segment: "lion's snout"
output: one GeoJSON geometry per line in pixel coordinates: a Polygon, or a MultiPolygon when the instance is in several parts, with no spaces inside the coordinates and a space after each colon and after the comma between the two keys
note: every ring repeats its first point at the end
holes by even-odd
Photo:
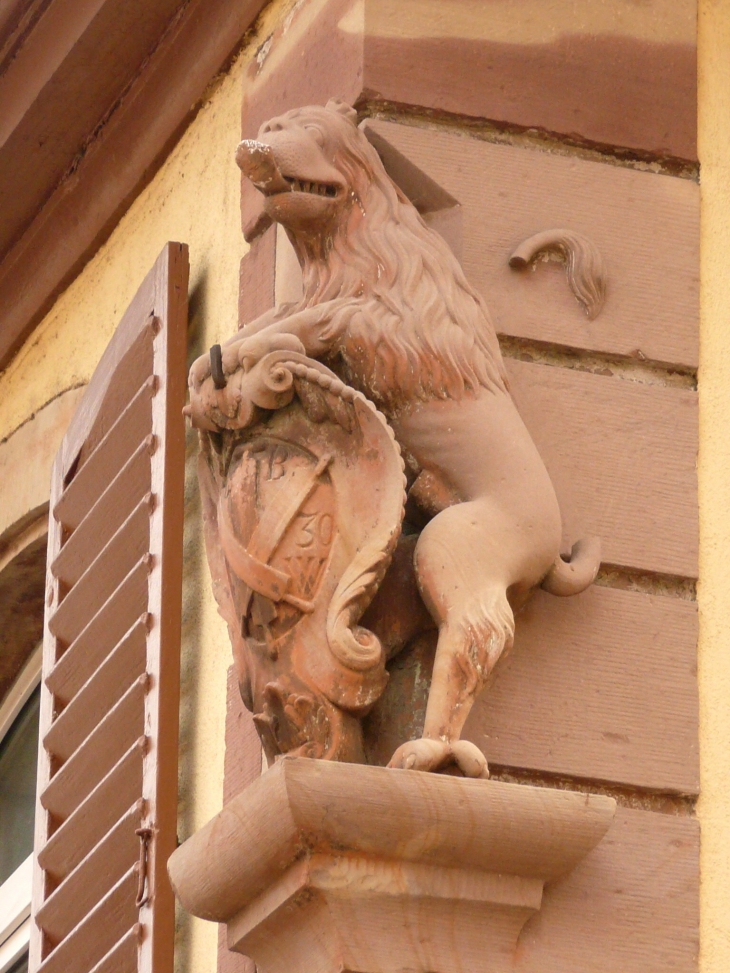
{"type": "Polygon", "coordinates": [[[262,142],[247,139],[242,141],[239,145],[236,152],[236,162],[246,177],[262,192],[266,195],[290,191],[290,186],[280,172],[272,147],[262,142]]]}

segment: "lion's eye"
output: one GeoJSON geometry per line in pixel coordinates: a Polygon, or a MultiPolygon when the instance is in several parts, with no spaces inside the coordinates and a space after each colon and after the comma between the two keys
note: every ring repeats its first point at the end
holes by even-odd
{"type": "Polygon", "coordinates": [[[324,135],[322,131],[318,127],[309,125],[311,126],[305,126],[305,130],[312,136],[319,146],[320,148],[324,148],[324,135]]]}

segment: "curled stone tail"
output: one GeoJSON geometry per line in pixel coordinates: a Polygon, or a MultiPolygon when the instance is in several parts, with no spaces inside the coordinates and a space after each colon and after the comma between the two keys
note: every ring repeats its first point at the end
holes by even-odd
{"type": "Polygon", "coordinates": [[[545,577],[542,583],[541,587],[553,595],[562,596],[568,596],[580,593],[592,584],[598,572],[601,561],[600,540],[594,537],[588,537],[576,542],[572,549],[570,558],[567,562],[559,555],[545,577]]]}

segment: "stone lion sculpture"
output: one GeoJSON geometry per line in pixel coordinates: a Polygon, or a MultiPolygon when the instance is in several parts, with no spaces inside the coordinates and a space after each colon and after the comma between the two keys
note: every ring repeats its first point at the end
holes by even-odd
{"type": "Polygon", "coordinates": [[[459,739],[472,703],[514,636],[514,614],[539,586],[556,595],[578,594],[595,580],[600,558],[597,540],[577,542],[568,562],[560,556],[561,516],[550,477],[512,399],[496,334],[482,298],[469,283],[446,241],[426,226],[416,210],[387,174],[376,151],[357,126],[354,110],[334,101],[326,106],[292,110],[262,126],[257,140],[241,142],[237,162],[261,194],[262,210],[257,232],[276,221],[284,227],[298,257],[303,273],[303,296],[298,303],[279,306],[244,327],[224,346],[218,363],[205,354],[190,369],[191,411],[197,426],[210,430],[235,428],[240,401],[233,375],[245,373],[272,350],[286,349],[320,361],[367,398],[387,417],[405,460],[408,477],[408,509],[423,526],[414,548],[413,565],[420,594],[439,632],[422,738],[399,746],[389,766],[435,771],[455,761],[468,776],[488,776],[486,760],[475,746],[459,739]]]}

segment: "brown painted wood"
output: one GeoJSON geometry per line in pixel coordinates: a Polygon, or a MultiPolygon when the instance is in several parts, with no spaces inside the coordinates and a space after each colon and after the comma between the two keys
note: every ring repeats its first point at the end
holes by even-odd
{"type": "MultiPolygon", "coordinates": [[[[78,636],[90,617],[99,610],[140,560],[148,555],[150,502],[143,500],[94,559],[60,604],[51,624],[52,633],[67,644],[78,636]]],[[[133,617],[129,617],[128,624],[133,623],[133,617]]]]}
{"type": "Polygon", "coordinates": [[[144,699],[149,678],[145,675],[137,679],[130,688],[54,776],[41,795],[41,804],[53,815],[60,820],[65,820],[83,801],[142,733],[144,729],[144,699]]]}
{"type": "Polygon", "coordinates": [[[185,392],[188,264],[187,247],[168,243],[143,284],[106,351],[60,449],[54,466],[49,557],[48,581],[50,594],[46,616],[36,845],[38,866],[34,877],[33,924],[30,965],[33,970],[87,970],[129,955],[126,934],[139,923],[145,935],[136,937],[139,971],[172,973],[175,908],[164,865],[176,844],[178,715],[184,463],[184,423],[182,413],[185,392]],[[132,493],[139,485],[140,466],[151,487],[110,538],[109,527],[91,530],[124,487],[119,470],[136,473],[128,485],[132,493]],[[138,867],[130,856],[130,832],[139,856],[139,840],[127,826],[131,821],[149,828],[143,905],[136,905],[138,867]],[[76,526],[84,525],[70,556],[56,560],[76,526]],[[148,448],[135,457],[135,449],[144,441],[159,444],[152,457],[148,448]],[[83,880],[84,869],[91,869],[97,882],[83,880]]]}
{"type": "Polygon", "coordinates": [[[137,953],[141,929],[136,923],[103,958],[93,968],[89,973],[137,973],[137,953]]]}
{"type": "Polygon", "coordinates": [[[113,477],[105,488],[103,483],[91,482],[91,476],[87,474],[88,480],[70,493],[68,500],[66,492],[57,504],[56,514],[73,529],[80,527],[86,518],[91,516],[95,505],[103,500],[108,490],[110,495],[110,502],[117,500],[123,504],[122,495],[127,483],[132,491],[142,479],[149,482],[149,458],[158,446],[153,435],[149,433],[136,447],[130,456],[113,477]],[[100,497],[95,489],[100,486],[103,490],[100,497]]]}
{"type": "Polygon", "coordinates": [[[52,0],[15,50],[13,57],[0,66],[0,169],[2,173],[1,203],[5,218],[0,235],[0,255],[17,238],[64,175],[90,134],[114,105],[122,90],[133,78],[179,6],[179,0],[130,0],[52,0]],[[34,166],[24,164],[29,146],[33,146],[34,166]]]}
{"type": "Polygon", "coordinates": [[[55,948],[39,967],[38,973],[84,973],[107,953],[135,921],[137,910],[134,902],[137,886],[137,865],[128,870],[125,874],[73,931],[55,948]]]}
{"type": "Polygon", "coordinates": [[[130,620],[138,621],[144,612],[146,623],[148,567],[146,563],[140,562],[131,572],[96,615],[91,620],[79,636],[68,648],[45,679],[46,685],[66,704],[93,673],[95,669],[118,642],[124,637],[131,627],[130,620]]]}
{"type": "Polygon", "coordinates": [[[506,360],[513,396],[551,476],[561,507],[565,543],[591,533],[601,537],[603,562],[686,577],[697,577],[698,526],[696,469],[697,433],[697,394],[691,391],[654,386],[567,369],[506,360]]]}
{"type": "Polygon", "coordinates": [[[182,412],[187,393],[188,248],[181,244],[168,244],[155,265],[155,313],[164,324],[155,341],[155,374],[160,377],[159,394],[153,399],[152,432],[161,447],[152,455],[152,489],[158,499],[150,517],[150,552],[152,559],[149,587],[150,628],[147,647],[147,670],[153,690],[145,697],[145,731],[151,740],[143,765],[142,795],[145,801],[145,824],[155,829],[148,851],[147,880],[148,899],[138,912],[145,934],[140,945],[139,965],[141,973],[172,973],[174,958],[175,902],[167,873],[167,860],[177,846],[178,742],[182,592],[185,460],[185,420],[182,412]]]}
{"type": "Polygon", "coordinates": [[[36,920],[53,940],[59,940],[68,934],[94,906],[139,859],[139,839],[135,832],[140,824],[140,808],[135,805],[126,813],[52,893],[38,912],[36,920]]]}
{"type": "Polygon", "coordinates": [[[150,451],[144,442],[133,454],[102,494],[66,542],[51,566],[52,574],[67,585],[75,584],[89,565],[90,554],[107,543],[145,495],[150,492],[151,480],[150,451]]]}
{"type": "Polygon", "coordinates": [[[698,935],[698,877],[699,829],[697,820],[619,807],[610,832],[569,877],[546,889],[542,909],[522,930],[515,958],[515,973],[667,973],[694,973],[697,969],[698,935]]]}
{"type": "MultiPolygon", "coordinates": [[[[133,397],[154,372],[154,338],[160,326],[159,320],[151,313],[142,327],[135,335],[130,346],[112,372],[99,408],[95,415],[92,426],[85,438],[79,454],[78,467],[80,469],[107,434],[130,403],[133,397]]],[[[130,322],[130,330],[133,335],[139,325],[137,314],[134,323],[130,322]]],[[[147,292],[143,284],[143,293],[147,292]]]]}
{"type": "Polygon", "coordinates": [[[84,857],[89,847],[94,847],[127,809],[134,805],[141,809],[141,799],[137,797],[141,789],[143,756],[146,745],[146,738],[139,738],[122,758],[71,816],[55,831],[38,855],[38,863],[54,880],[61,880],[75,868],[84,857]]]}
{"type": "MultiPolygon", "coordinates": [[[[157,45],[150,44],[144,52],[150,56],[78,160],[72,175],[55,189],[0,265],[0,315],[4,323],[0,335],[0,368],[4,367],[52,302],[104,240],[142,186],[154,172],[192,114],[211,79],[234,50],[264,4],[264,0],[195,0],[182,6],[157,45]]],[[[115,77],[115,64],[93,54],[86,62],[96,65],[91,77],[85,65],[83,73],[85,84],[98,77],[115,77]]],[[[59,117],[67,115],[69,99],[60,92],[59,117]]],[[[144,4],[145,16],[168,0],[144,4]]],[[[125,79],[117,76],[117,96],[122,95],[125,79]]],[[[137,5],[128,6],[131,13],[137,5]]]]}
{"type": "MultiPolygon", "coordinates": [[[[63,473],[64,479],[80,454],[87,439],[91,434],[110,387],[119,368],[123,366],[128,354],[138,341],[141,334],[147,330],[154,316],[156,268],[152,267],[146,275],[123,315],[115,331],[113,338],[106,347],[88,384],[75,413],[73,422],[67,431],[63,445],[63,473]]],[[[131,392],[136,393],[141,385],[136,381],[131,392]]]]}
{"type": "Polygon", "coordinates": [[[498,333],[583,349],[697,367],[698,357],[699,274],[699,186],[693,181],[545,152],[495,144],[458,134],[373,120],[366,123],[389,171],[410,196],[412,178],[399,172],[399,162],[405,158],[462,204],[462,262],[468,278],[484,295],[498,333]],[[590,321],[568,288],[561,264],[538,262],[530,271],[511,270],[508,261],[515,248],[536,232],[565,226],[588,237],[600,251],[607,266],[607,296],[604,308],[596,319],[590,321]]]}
{"type": "Polygon", "coordinates": [[[44,744],[49,751],[61,759],[67,759],[137,678],[146,671],[146,644],[147,626],[141,618],[132,627],[58,716],[44,738],[44,744]]]}
{"type": "Polygon", "coordinates": [[[151,376],[134,396],[107,434],[74,477],[53,511],[67,529],[74,529],[106,487],[150,434],[151,416],[151,403],[156,391],[156,381],[151,376]]]}

